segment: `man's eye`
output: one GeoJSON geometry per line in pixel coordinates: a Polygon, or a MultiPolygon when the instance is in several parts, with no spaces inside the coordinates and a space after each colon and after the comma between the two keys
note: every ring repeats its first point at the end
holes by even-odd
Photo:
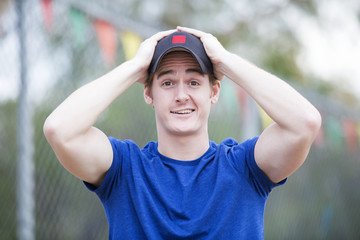
{"type": "Polygon", "coordinates": [[[199,84],[199,82],[195,81],[191,81],[190,84],[192,86],[198,86],[199,84]]]}
{"type": "Polygon", "coordinates": [[[165,83],[164,81],[162,85],[165,86],[171,86],[172,84],[172,82],[170,81],[165,81],[165,83]]]}

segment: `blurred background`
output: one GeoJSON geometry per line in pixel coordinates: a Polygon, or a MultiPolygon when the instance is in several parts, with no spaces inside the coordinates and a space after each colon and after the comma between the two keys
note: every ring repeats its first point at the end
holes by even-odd
{"type": "MultiPolygon", "coordinates": [[[[284,186],[274,189],[269,198],[265,213],[265,239],[360,239],[360,100],[360,2],[356,0],[211,0],[207,1],[135,0],[27,0],[0,0],[0,235],[0,239],[107,239],[108,227],[102,206],[96,195],[88,191],[81,182],[66,171],[57,160],[45,139],[42,132],[43,123],[52,110],[77,88],[102,75],[133,56],[142,41],[158,31],[173,28],[179,25],[196,28],[214,34],[226,48],[285,80],[311,101],[321,112],[323,119],[322,128],[304,165],[290,177],[284,186]]],[[[222,83],[221,99],[213,108],[210,119],[209,129],[211,139],[218,143],[228,136],[241,141],[258,134],[272,121],[241,89],[226,78],[222,83]]],[[[97,122],[97,126],[110,136],[123,139],[131,138],[141,147],[151,140],[156,140],[156,134],[153,110],[144,103],[141,85],[135,84],[110,106],[97,122]]]]}

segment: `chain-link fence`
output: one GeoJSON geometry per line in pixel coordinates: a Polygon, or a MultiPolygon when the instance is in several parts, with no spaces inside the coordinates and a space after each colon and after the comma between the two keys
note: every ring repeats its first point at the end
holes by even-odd
{"type": "MultiPolygon", "coordinates": [[[[155,32],[156,28],[134,21],[125,15],[119,14],[109,5],[91,2],[85,5],[80,1],[32,1],[23,1],[23,15],[19,12],[15,1],[9,1],[0,20],[2,24],[0,39],[0,83],[2,89],[0,103],[0,179],[1,183],[0,194],[0,239],[17,239],[29,225],[36,239],[107,239],[108,227],[103,209],[95,194],[88,191],[81,182],[69,173],[60,165],[42,133],[42,126],[49,113],[75,89],[100,76],[116,65],[126,60],[127,41],[121,40],[124,33],[130,31],[142,39],[155,32]],[[117,35],[117,47],[112,60],[99,39],[97,20],[104,20],[113,26],[117,35]],[[28,151],[27,161],[32,161],[33,168],[22,164],[20,151],[28,151]],[[28,97],[21,103],[23,95],[21,81],[26,81],[28,97]],[[28,126],[22,121],[24,114],[29,117],[28,126]],[[30,145],[28,150],[22,150],[25,143],[30,145]],[[19,30],[19,20],[23,25],[23,31],[19,30]],[[33,192],[30,186],[27,181],[33,181],[33,192]],[[21,181],[24,173],[29,175],[21,181]]],[[[357,239],[360,235],[358,224],[360,220],[360,211],[357,207],[360,195],[357,185],[360,180],[360,157],[358,136],[360,118],[359,114],[306,89],[298,89],[319,108],[323,115],[323,128],[311,151],[307,161],[288,181],[285,186],[275,189],[268,202],[265,215],[265,239],[339,239],[357,239]]],[[[107,134],[122,139],[131,138],[142,147],[150,140],[156,140],[155,122],[152,108],[144,104],[141,85],[134,85],[113,103],[97,122],[97,126],[107,134]]],[[[243,140],[245,136],[258,134],[262,126],[257,106],[229,81],[224,80],[220,100],[214,107],[209,122],[210,138],[218,143],[227,137],[243,140]]]]}

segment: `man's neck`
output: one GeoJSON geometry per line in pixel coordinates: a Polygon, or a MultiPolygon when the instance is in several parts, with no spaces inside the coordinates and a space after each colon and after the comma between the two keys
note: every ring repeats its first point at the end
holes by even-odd
{"type": "Polygon", "coordinates": [[[203,155],[207,151],[209,147],[209,138],[207,132],[203,134],[192,135],[188,136],[177,136],[164,134],[158,136],[158,151],[163,155],[170,158],[178,160],[188,161],[197,159],[203,155]]]}

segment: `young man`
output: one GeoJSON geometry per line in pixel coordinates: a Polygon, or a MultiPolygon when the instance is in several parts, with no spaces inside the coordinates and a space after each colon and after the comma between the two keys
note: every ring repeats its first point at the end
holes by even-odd
{"type": "Polygon", "coordinates": [[[319,112],[305,99],[285,82],[247,62],[240,57],[227,51],[212,35],[194,29],[179,27],[177,29],[158,33],[143,42],[134,58],[122,64],[107,74],[75,91],[49,116],[44,125],[45,135],[63,166],[73,174],[84,181],[87,187],[98,195],[104,206],[109,224],[109,239],[263,239],[263,220],[265,201],[272,188],[281,184],[304,162],[321,123],[319,112]],[[209,140],[207,125],[211,105],[217,102],[220,91],[220,81],[224,75],[248,92],[275,122],[258,137],[239,143],[231,139],[226,139],[219,145],[209,140]],[[99,116],[115,99],[135,82],[145,84],[144,91],[145,102],[154,108],[158,138],[158,142],[149,142],[142,150],[131,140],[118,140],[108,137],[93,126],[99,116]]]}

